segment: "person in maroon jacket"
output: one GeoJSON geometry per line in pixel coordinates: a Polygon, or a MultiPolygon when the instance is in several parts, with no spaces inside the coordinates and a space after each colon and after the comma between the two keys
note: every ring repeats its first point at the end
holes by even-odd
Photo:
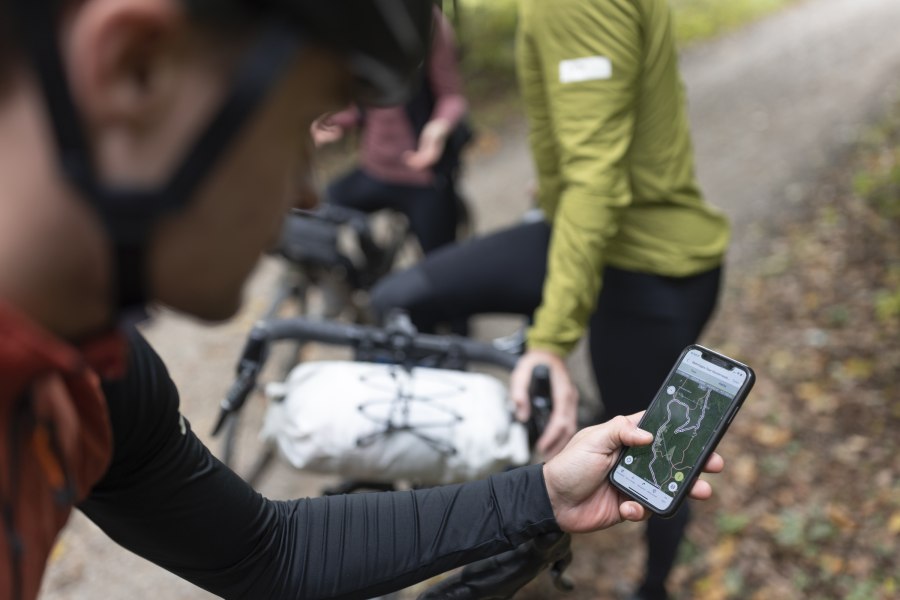
{"type": "Polygon", "coordinates": [[[457,224],[464,209],[455,187],[459,157],[447,154],[460,152],[456,142],[467,126],[463,120],[469,106],[464,95],[453,29],[447,18],[435,6],[434,13],[434,33],[425,71],[416,94],[405,104],[386,107],[363,108],[354,106],[316,121],[312,129],[313,137],[318,147],[339,140],[350,130],[360,129],[359,165],[330,184],[325,193],[326,202],[367,212],[389,208],[405,214],[424,254],[456,240],[457,224]]]}

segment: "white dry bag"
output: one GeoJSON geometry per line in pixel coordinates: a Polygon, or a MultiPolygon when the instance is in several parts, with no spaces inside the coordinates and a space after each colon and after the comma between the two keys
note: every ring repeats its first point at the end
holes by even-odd
{"type": "Polygon", "coordinates": [[[292,371],[285,382],[270,384],[266,389],[270,402],[262,432],[263,437],[276,445],[282,455],[296,468],[371,482],[391,482],[403,480],[420,485],[446,484],[480,478],[508,467],[526,464],[530,457],[526,427],[513,419],[513,407],[506,388],[497,378],[485,374],[419,367],[408,370],[396,365],[341,361],[322,361],[301,364],[292,371]]]}

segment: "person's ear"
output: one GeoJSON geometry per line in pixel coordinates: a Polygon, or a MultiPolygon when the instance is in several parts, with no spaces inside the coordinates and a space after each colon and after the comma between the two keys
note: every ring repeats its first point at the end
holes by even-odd
{"type": "Polygon", "coordinates": [[[157,113],[162,110],[175,92],[179,62],[179,51],[183,43],[186,23],[183,11],[174,0],[88,0],[75,5],[68,15],[63,42],[70,82],[76,102],[88,122],[95,126],[112,125],[140,128],[152,124],[157,113]]]}

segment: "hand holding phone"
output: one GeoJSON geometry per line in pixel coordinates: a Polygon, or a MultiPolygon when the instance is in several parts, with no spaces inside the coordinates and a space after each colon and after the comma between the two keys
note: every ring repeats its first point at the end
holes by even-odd
{"type": "MultiPolygon", "coordinates": [[[[615,417],[603,423],[580,430],[562,452],[544,464],[543,473],[548,496],[558,525],[563,531],[571,533],[585,533],[607,528],[623,521],[641,521],[647,517],[649,511],[641,504],[624,496],[611,482],[608,476],[615,465],[623,447],[648,445],[653,441],[653,435],[636,427],[643,415],[643,411],[632,415],[615,417]]],[[[689,493],[691,498],[704,501],[712,496],[712,487],[703,479],[696,481],[689,493]]],[[[704,472],[717,473],[724,468],[724,460],[714,452],[704,466],[704,472]]]]}
{"type": "Polygon", "coordinates": [[[730,358],[698,345],[691,345],[685,349],[639,423],[639,427],[654,435],[651,445],[624,449],[610,474],[610,481],[614,486],[656,514],[665,517],[674,515],[751,389],[755,380],[752,369],[730,358]]]}

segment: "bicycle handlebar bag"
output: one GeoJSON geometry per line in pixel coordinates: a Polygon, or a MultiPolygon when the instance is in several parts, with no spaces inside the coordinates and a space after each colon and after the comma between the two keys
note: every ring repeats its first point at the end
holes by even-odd
{"type": "Polygon", "coordinates": [[[300,469],[371,482],[407,481],[419,485],[447,484],[480,478],[508,467],[526,464],[530,457],[526,428],[513,418],[513,406],[505,386],[494,376],[477,373],[418,367],[408,370],[396,365],[341,361],[321,361],[301,364],[292,371],[286,381],[266,386],[270,401],[262,432],[263,438],[274,443],[289,463],[300,469]]]}

